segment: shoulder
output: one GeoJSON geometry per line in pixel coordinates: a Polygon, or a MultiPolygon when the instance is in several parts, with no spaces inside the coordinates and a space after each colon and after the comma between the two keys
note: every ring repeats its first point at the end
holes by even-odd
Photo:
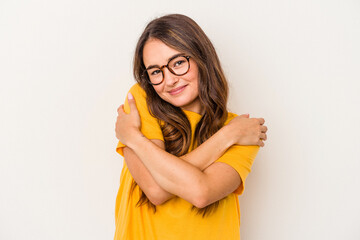
{"type": "MultiPolygon", "coordinates": [[[[140,116],[148,114],[148,109],[146,99],[146,94],[145,92],[138,83],[136,83],[130,88],[131,89],[127,92],[132,94],[135,100],[137,108],[139,112],[140,116]]],[[[129,113],[130,112],[130,108],[128,102],[128,98],[126,94],[125,100],[124,109],[126,113],[129,113]]]]}
{"type": "Polygon", "coordinates": [[[130,89],[129,91],[133,96],[136,102],[137,107],[139,111],[140,112],[144,111],[148,111],[147,102],[146,100],[147,96],[145,90],[137,83],[135,83],[130,89]]]}
{"type": "Polygon", "coordinates": [[[146,98],[146,93],[143,88],[138,84],[140,83],[136,83],[130,88],[129,92],[131,92],[134,97],[139,97],[146,98]]]}

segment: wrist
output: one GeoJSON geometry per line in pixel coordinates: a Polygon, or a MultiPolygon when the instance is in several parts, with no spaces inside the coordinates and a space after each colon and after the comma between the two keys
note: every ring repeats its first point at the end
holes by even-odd
{"type": "Polygon", "coordinates": [[[134,131],[132,131],[128,136],[127,142],[125,144],[132,149],[135,150],[137,146],[142,140],[146,139],[146,137],[138,130],[134,131]]]}
{"type": "Polygon", "coordinates": [[[223,134],[229,147],[237,143],[236,135],[235,135],[233,130],[230,125],[226,125],[220,130],[223,130],[223,134]]]}
{"type": "Polygon", "coordinates": [[[233,131],[235,130],[230,127],[232,126],[225,125],[224,127],[225,135],[228,140],[230,146],[229,147],[236,144],[237,142],[237,138],[236,134],[233,134],[237,131],[233,131]]]}

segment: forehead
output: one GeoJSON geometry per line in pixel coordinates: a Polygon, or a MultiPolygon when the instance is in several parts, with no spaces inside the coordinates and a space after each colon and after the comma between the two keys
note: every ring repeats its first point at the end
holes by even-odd
{"type": "Polygon", "coordinates": [[[149,39],[145,44],[143,51],[143,60],[145,67],[147,67],[151,65],[158,65],[160,66],[165,65],[168,63],[168,59],[175,55],[180,53],[179,51],[168,46],[161,41],[157,39],[149,39]]]}

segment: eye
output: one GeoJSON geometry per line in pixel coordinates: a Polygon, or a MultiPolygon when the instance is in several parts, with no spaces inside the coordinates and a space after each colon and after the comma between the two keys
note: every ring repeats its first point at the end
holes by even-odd
{"type": "Polygon", "coordinates": [[[174,67],[177,67],[182,65],[182,63],[183,65],[185,61],[183,60],[179,60],[174,63],[174,67]]]}
{"type": "Polygon", "coordinates": [[[158,69],[156,70],[154,70],[150,72],[150,75],[154,76],[160,74],[160,70],[158,69]]]}

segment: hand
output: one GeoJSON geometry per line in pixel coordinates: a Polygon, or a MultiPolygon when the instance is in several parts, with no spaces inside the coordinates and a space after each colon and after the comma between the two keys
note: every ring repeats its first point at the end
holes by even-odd
{"type": "Polygon", "coordinates": [[[230,129],[230,135],[234,138],[235,144],[240,145],[257,145],[261,147],[265,145],[263,141],[266,141],[267,137],[266,133],[268,129],[264,126],[265,120],[262,118],[249,118],[249,115],[245,114],[236,117],[229,122],[226,126],[230,129]]]}
{"type": "Polygon", "coordinates": [[[130,92],[128,95],[128,101],[130,108],[130,113],[128,114],[125,113],[122,105],[117,109],[118,115],[115,127],[116,136],[123,144],[128,145],[128,143],[132,138],[138,134],[141,134],[140,129],[141,125],[140,116],[137,109],[135,100],[131,94],[130,92]]]}

